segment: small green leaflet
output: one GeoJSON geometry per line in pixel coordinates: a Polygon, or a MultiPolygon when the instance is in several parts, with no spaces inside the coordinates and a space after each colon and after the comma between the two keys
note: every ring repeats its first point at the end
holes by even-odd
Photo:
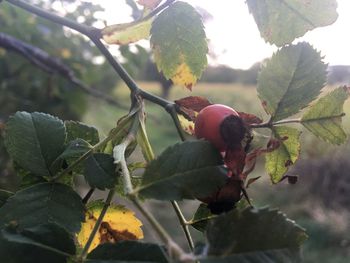
{"type": "Polygon", "coordinates": [[[148,19],[148,20],[135,23],[134,22],[130,23],[120,24],[108,26],[104,28],[101,32],[104,40],[109,44],[125,45],[136,42],[143,39],[147,39],[150,35],[150,32],[152,23],[152,19],[148,19]]]}
{"type": "Polygon", "coordinates": [[[288,171],[289,167],[296,162],[299,157],[300,151],[300,143],[299,139],[301,134],[301,132],[296,129],[289,127],[283,126],[273,127],[273,134],[274,138],[280,141],[280,146],[275,150],[265,155],[266,160],[265,167],[273,183],[278,183],[282,179],[284,174],[288,171]]]}
{"type": "Polygon", "coordinates": [[[297,38],[303,36],[306,32],[319,27],[327,26],[335,22],[338,16],[337,11],[336,13],[337,4],[336,0],[264,0],[247,0],[249,10],[253,15],[262,37],[268,42],[272,44],[275,44],[280,47],[290,43],[297,38]]]}
{"type": "Polygon", "coordinates": [[[143,197],[161,200],[172,200],[193,199],[207,196],[218,190],[222,186],[226,183],[227,177],[227,170],[223,165],[222,155],[207,141],[201,140],[189,141],[176,144],[168,148],[156,159],[149,163],[143,176],[142,185],[134,190],[143,197]]]}
{"type": "Polygon", "coordinates": [[[242,210],[236,209],[226,214],[221,215],[209,223],[206,232],[207,239],[209,243],[208,254],[209,260],[203,262],[232,262],[227,260],[234,255],[243,257],[242,259],[251,259],[248,261],[233,261],[236,262],[262,262],[257,259],[266,253],[270,254],[268,258],[276,259],[268,262],[296,262],[291,259],[298,257],[300,247],[307,238],[304,229],[297,225],[278,210],[266,208],[247,208],[242,210]],[[283,252],[284,256],[289,255],[289,261],[276,261],[277,258],[281,258],[281,250],[288,250],[289,253],[283,252]],[[251,252],[250,257],[246,258],[248,252],[251,252]],[[227,259],[226,261],[219,261],[223,259],[227,259]],[[253,252],[257,252],[255,255],[253,252]],[[217,257],[218,261],[215,260],[217,257]]]}
{"type": "Polygon", "coordinates": [[[327,142],[334,144],[340,145],[346,141],[347,136],[342,127],[343,108],[344,102],[348,99],[349,95],[349,89],[345,87],[340,87],[329,93],[321,98],[304,113],[301,119],[302,124],[311,132],[316,136],[327,142]]]}
{"type": "Polygon", "coordinates": [[[266,112],[272,116],[273,121],[277,121],[293,115],[297,113],[304,108],[318,96],[326,81],[327,71],[326,73],[327,66],[323,63],[319,52],[312,48],[310,44],[304,42],[285,47],[276,52],[263,68],[258,78],[258,93],[266,112]]]}
{"type": "Polygon", "coordinates": [[[74,121],[65,121],[64,123],[66,128],[67,134],[67,142],[74,141],[72,140],[78,139],[82,139],[89,143],[89,144],[94,145],[98,143],[99,141],[99,134],[96,128],[91,126],[89,126],[83,123],[74,121]]]}
{"type": "Polygon", "coordinates": [[[159,71],[161,71],[166,78],[171,80],[176,84],[185,86],[190,89],[201,76],[207,65],[207,59],[206,55],[208,51],[207,41],[203,23],[200,14],[190,5],[184,2],[178,1],[165,10],[154,20],[151,31],[151,43],[156,63],[159,71]]]}
{"type": "Polygon", "coordinates": [[[66,137],[65,127],[62,121],[57,118],[47,114],[35,112],[34,113],[18,112],[13,116],[11,117],[7,123],[6,127],[5,144],[8,151],[13,160],[17,162],[22,168],[38,176],[50,177],[58,171],[58,167],[53,165],[58,156],[62,153],[66,137]]]}

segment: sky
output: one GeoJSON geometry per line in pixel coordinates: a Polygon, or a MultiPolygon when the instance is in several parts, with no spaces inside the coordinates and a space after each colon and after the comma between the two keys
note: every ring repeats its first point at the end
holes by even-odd
{"type": "MultiPolygon", "coordinates": [[[[267,43],[261,38],[253,17],[249,12],[244,0],[187,0],[191,5],[202,7],[208,11],[214,18],[206,24],[206,30],[207,36],[210,41],[211,52],[216,53],[217,59],[209,61],[213,64],[224,64],[236,68],[247,69],[255,63],[271,56],[277,48],[267,43]]],[[[308,33],[303,37],[295,41],[306,41],[312,44],[325,58],[323,60],[331,65],[350,65],[350,0],[338,0],[338,19],[333,25],[316,29],[308,33]]],[[[122,4],[124,0],[100,0],[99,3],[107,9],[106,14],[104,14],[108,24],[125,22],[130,21],[130,11],[128,7],[122,4]]]]}

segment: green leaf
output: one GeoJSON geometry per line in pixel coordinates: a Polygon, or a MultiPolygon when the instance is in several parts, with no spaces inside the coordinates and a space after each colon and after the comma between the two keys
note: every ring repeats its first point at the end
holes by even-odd
{"type": "Polygon", "coordinates": [[[335,22],[338,16],[337,11],[336,13],[337,4],[336,0],[310,0],[306,1],[302,0],[247,0],[249,10],[253,15],[262,37],[267,41],[278,46],[282,46],[290,43],[297,38],[303,36],[306,32],[319,27],[327,26],[335,22]]]}
{"type": "Polygon", "coordinates": [[[266,159],[265,167],[273,183],[278,183],[282,179],[284,174],[288,171],[289,167],[295,163],[299,157],[300,151],[300,143],[299,139],[301,134],[301,132],[296,129],[289,127],[283,126],[273,127],[273,134],[274,138],[280,142],[280,146],[275,150],[265,155],[266,159]]]}
{"type": "Polygon", "coordinates": [[[69,187],[63,184],[51,183],[41,183],[33,186],[17,192],[17,193],[8,199],[5,205],[0,208],[0,227],[11,222],[16,222],[19,226],[24,228],[36,226],[40,224],[55,223],[65,228],[70,232],[78,232],[84,219],[84,208],[80,196],[69,187]]]}
{"type": "MultiPolygon", "coordinates": [[[[301,245],[308,238],[304,230],[286,217],[284,214],[277,210],[273,210],[268,208],[248,208],[243,210],[236,209],[226,214],[220,216],[215,219],[208,225],[206,234],[209,245],[208,252],[209,257],[227,258],[233,255],[239,256],[242,253],[252,252],[269,253],[273,250],[287,249],[295,258],[301,245]]],[[[274,260],[265,262],[289,262],[287,261],[279,261],[274,260]]],[[[247,261],[250,262],[260,262],[258,261],[247,261]]]]}
{"type": "Polygon", "coordinates": [[[72,159],[76,159],[80,157],[87,152],[92,149],[92,146],[86,141],[82,139],[76,139],[72,141],[70,141],[70,142],[64,151],[60,156],[61,159],[64,159],[68,161],[69,164],[72,160],[72,159]]]}
{"type": "Polygon", "coordinates": [[[0,256],[2,261],[8,263],[36,263],[40,262],[61,263],[66,263],[67,257],[75,254],[75,244],[73,238],[62,228],[54,224],[44,224],[46,225],[41,225],[30,228],[22,229],[11,227],[11,226],[1,231],[0,244],[0,256]]]}
{"type": "Polygon", "coordinates": [[[89,126],[83,123],[74,121],[66,121],[64,122],[67,132],[67,142],[69,142],[79,138],[84,140],[90,144],[93,145],[97,144],[99,141],[99,135],[98,131],[95,127],[89,126]]]}
{"type": "Polygon", "coordinates": [[[0,207],[4,205],[9,197],[13,195],[13,193],[5,190],[0,190],[0,207]]]}
{"type": "Polygon", "coordinates": [[[279,50],[267,63],[259,75],[258,80],[258,94],[267,113],[271,115],[274,121],[280,120],[295,114],[305,107],[318,96],[326,81],[326,70],[327,66],[323,63],[320,54],[307,43],[303,42],[298,44],[285,47],[279,50]]]}
{"type": "Polygon", "coordinates": [[[184,2],[178,1],[165,10],[154,20],[151,31],[151,43],[153,50],[156,63],[159,71],[162,71],[164,76],[168,79],[172,79],[175,84],[183,85],[189,88],[191,88],[201,76],[207,65],[207,59],[206,55],[208,51],[207,41],[202,20],[200,14],[190,5],[184,2]]]}
{"type": "Polygon", "coordinates": [[[190,222],[191,226],[201,232],[204,232],[206,228],[209,221],[210,220],[216,217],[216,216],[211,213],[210,208],[209,210],[206,204],[200,204],[193,217],[190,222]]]}
{"type": "Polygon", "coordinates": [[[348,99],[349,95],[349,90],[345,87],[340,87],[329,93],[320,99],[305,112],[301,120],[303,125],[311,132],[316,136],[327,142],[334,144],[340,145],[346,141],[347,136],[342,127],[343,108],[344,102],[348,99]]]}
{"type": "Polygon", "coordinates": [[[110,189],[114,187],[118,181],[118,177],[116,169],[117,169],[112,156],[107,154],[101,153],[95,153],[87,158],[84,164],[84,176],[89,185],[93,188],[97,188],[101,190],[110,189]]]}
{"type": "Polygon", "coordinates": [[[52,167],[53,164],[57,157],[62,153],[66,135],[65,128],[62,121],[57,118],[47,114],[34,112],[35,113],[18,112],[10,118],[6,126],[5,142],[7,149],[13,160],[19,164],[23,168],[31,172],[35,175],[49,177],[53,175],[58,171],[58,167],[52,167]]]}
{"type": "MultiPolygon", "coordinates": [[[[147,243],[143,243],[135,241],[122,241],[116,244],[110,244],[106,243],[99,246],[95,249],[88,255],[88,259],[101,260],[109,260],[117,262],[117,261],[132,262],[148,262],[167,263],[168,261],[167,256],[163,248],[156,244],[147,243]]],[[[95,262],[101,262],[99,261],[92,261],[95,262]]]]}
{"type": "Polygon", "coordinates": [[[222,186],[224,185],[227,179],[227,170],[223,165],[222,157],[218,151],[208,141],[201,140],[180,143],[168,148],[156,159],[149,164],[144,174],[142,184],[140,188],[136,189],[144,198],[152,198],[160,200],[172,200],[193,199],[207,196],[218,190],[222,186]]]}
{"type": "Polygon", "coordinates": [[[136,23],[133,22],[131,23],[118,24],[105,27],[101,32],[104,40],[109,44],[128,45],[126,44],[134,43],[140,40],[149,38],[153,19],[149,19],[144,21],[136,23]]]}

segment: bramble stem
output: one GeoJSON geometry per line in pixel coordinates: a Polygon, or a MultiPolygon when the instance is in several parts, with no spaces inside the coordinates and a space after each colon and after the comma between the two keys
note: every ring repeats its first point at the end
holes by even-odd
{"type": "Polygon", "coordinates": [[[110,205],[112,200],[115,193],[115,189],[113,189],[109,191],[109,192],[103,207],[99,216],[90,235],[88,240],[83,249],[80,257],[83,259],[85,259],[87,255],[89,249],[94,238],[96,234],[99,229],[105,215],[110,205]]]}

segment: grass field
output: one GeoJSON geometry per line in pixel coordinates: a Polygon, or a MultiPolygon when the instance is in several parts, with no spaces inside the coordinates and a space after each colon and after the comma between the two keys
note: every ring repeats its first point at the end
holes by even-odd
{"type": "MultiPolygon", "coordinates": [[[[313,200],[313,193],[309,191],[309,179],[307,174],[302,174],[297,185],[280,184],[276,186],[272,186],[261,161],[257,166],[254,173],[263,177],[260,181],[247,190],[256,205],[262,206],[268,204],[279,208],[306,228],[310,238],[304,249],[305,262],[343,263],[350,262],[350,240],[344,233],[350,229],[339,231],[339,225],[333,224],[333,220],[348,220],[350,216],[345,218],[336,211],[330,211],[317,201],[313,200]],[[336,216],[327,218],[328,214],[336,216]],[[321,215],[317,211],[322,211],[321,215]],[[340,245],[344,243],[349,245],[340,245]]],[[[191,92],[179,87],[174,87],[171,94],[171,100],[177,99],[188,96],[206,96],[211,102],[229,105],[239,111],[249,112],[266,119],[266,115],[263,111],[254,86],[246,86],[230,84],[199,84],[191,92]]],[[[146,110],[148,114],[147,127],[150,140],[157,154],[167,147],[179,141],[178,137],[171,119],[165,111],[157,105],[146,103],[146,110]]],[[[117,120],[128,112],[107,105],[99,101],[93,100],[88,111],[84,117],[84,121],[99,128],[105,134],[114,126],[117,120]]],[[[330,160],[339,153],[349,154],[350,150],[349,143],[341,147],[335,147],[320,141],[307,131],[303,130],[302,153],[301,159],[308,160],[316,160],[330,156],[330,160]]],[[[178,240],[183,240],[181,229],[178,228],[174,219],[173,211],[163,203],[157,203],[150,207],[166,225],[170,226],[172,235],[178,240]]],[[[115,91],[115,97],[127,106],[129,102],[129,90],[124,86],[120,86],[115,91]]],[[[350,135],[350,99],[345,103],[345,111],[347,115],[343,120],[346,132],[350,135]]],[[[158,95],[161,88],[155,83],[139,83],[142,88],[158,95]]],[[[192,213],[197,204],[190,203],[184,207],[188,216],[192,213]]],[[[135,158],[140,160],[141,156],[137,153],[135,158]]],[[[327,87],[326,91],[332,89],[327,87]]]]}

